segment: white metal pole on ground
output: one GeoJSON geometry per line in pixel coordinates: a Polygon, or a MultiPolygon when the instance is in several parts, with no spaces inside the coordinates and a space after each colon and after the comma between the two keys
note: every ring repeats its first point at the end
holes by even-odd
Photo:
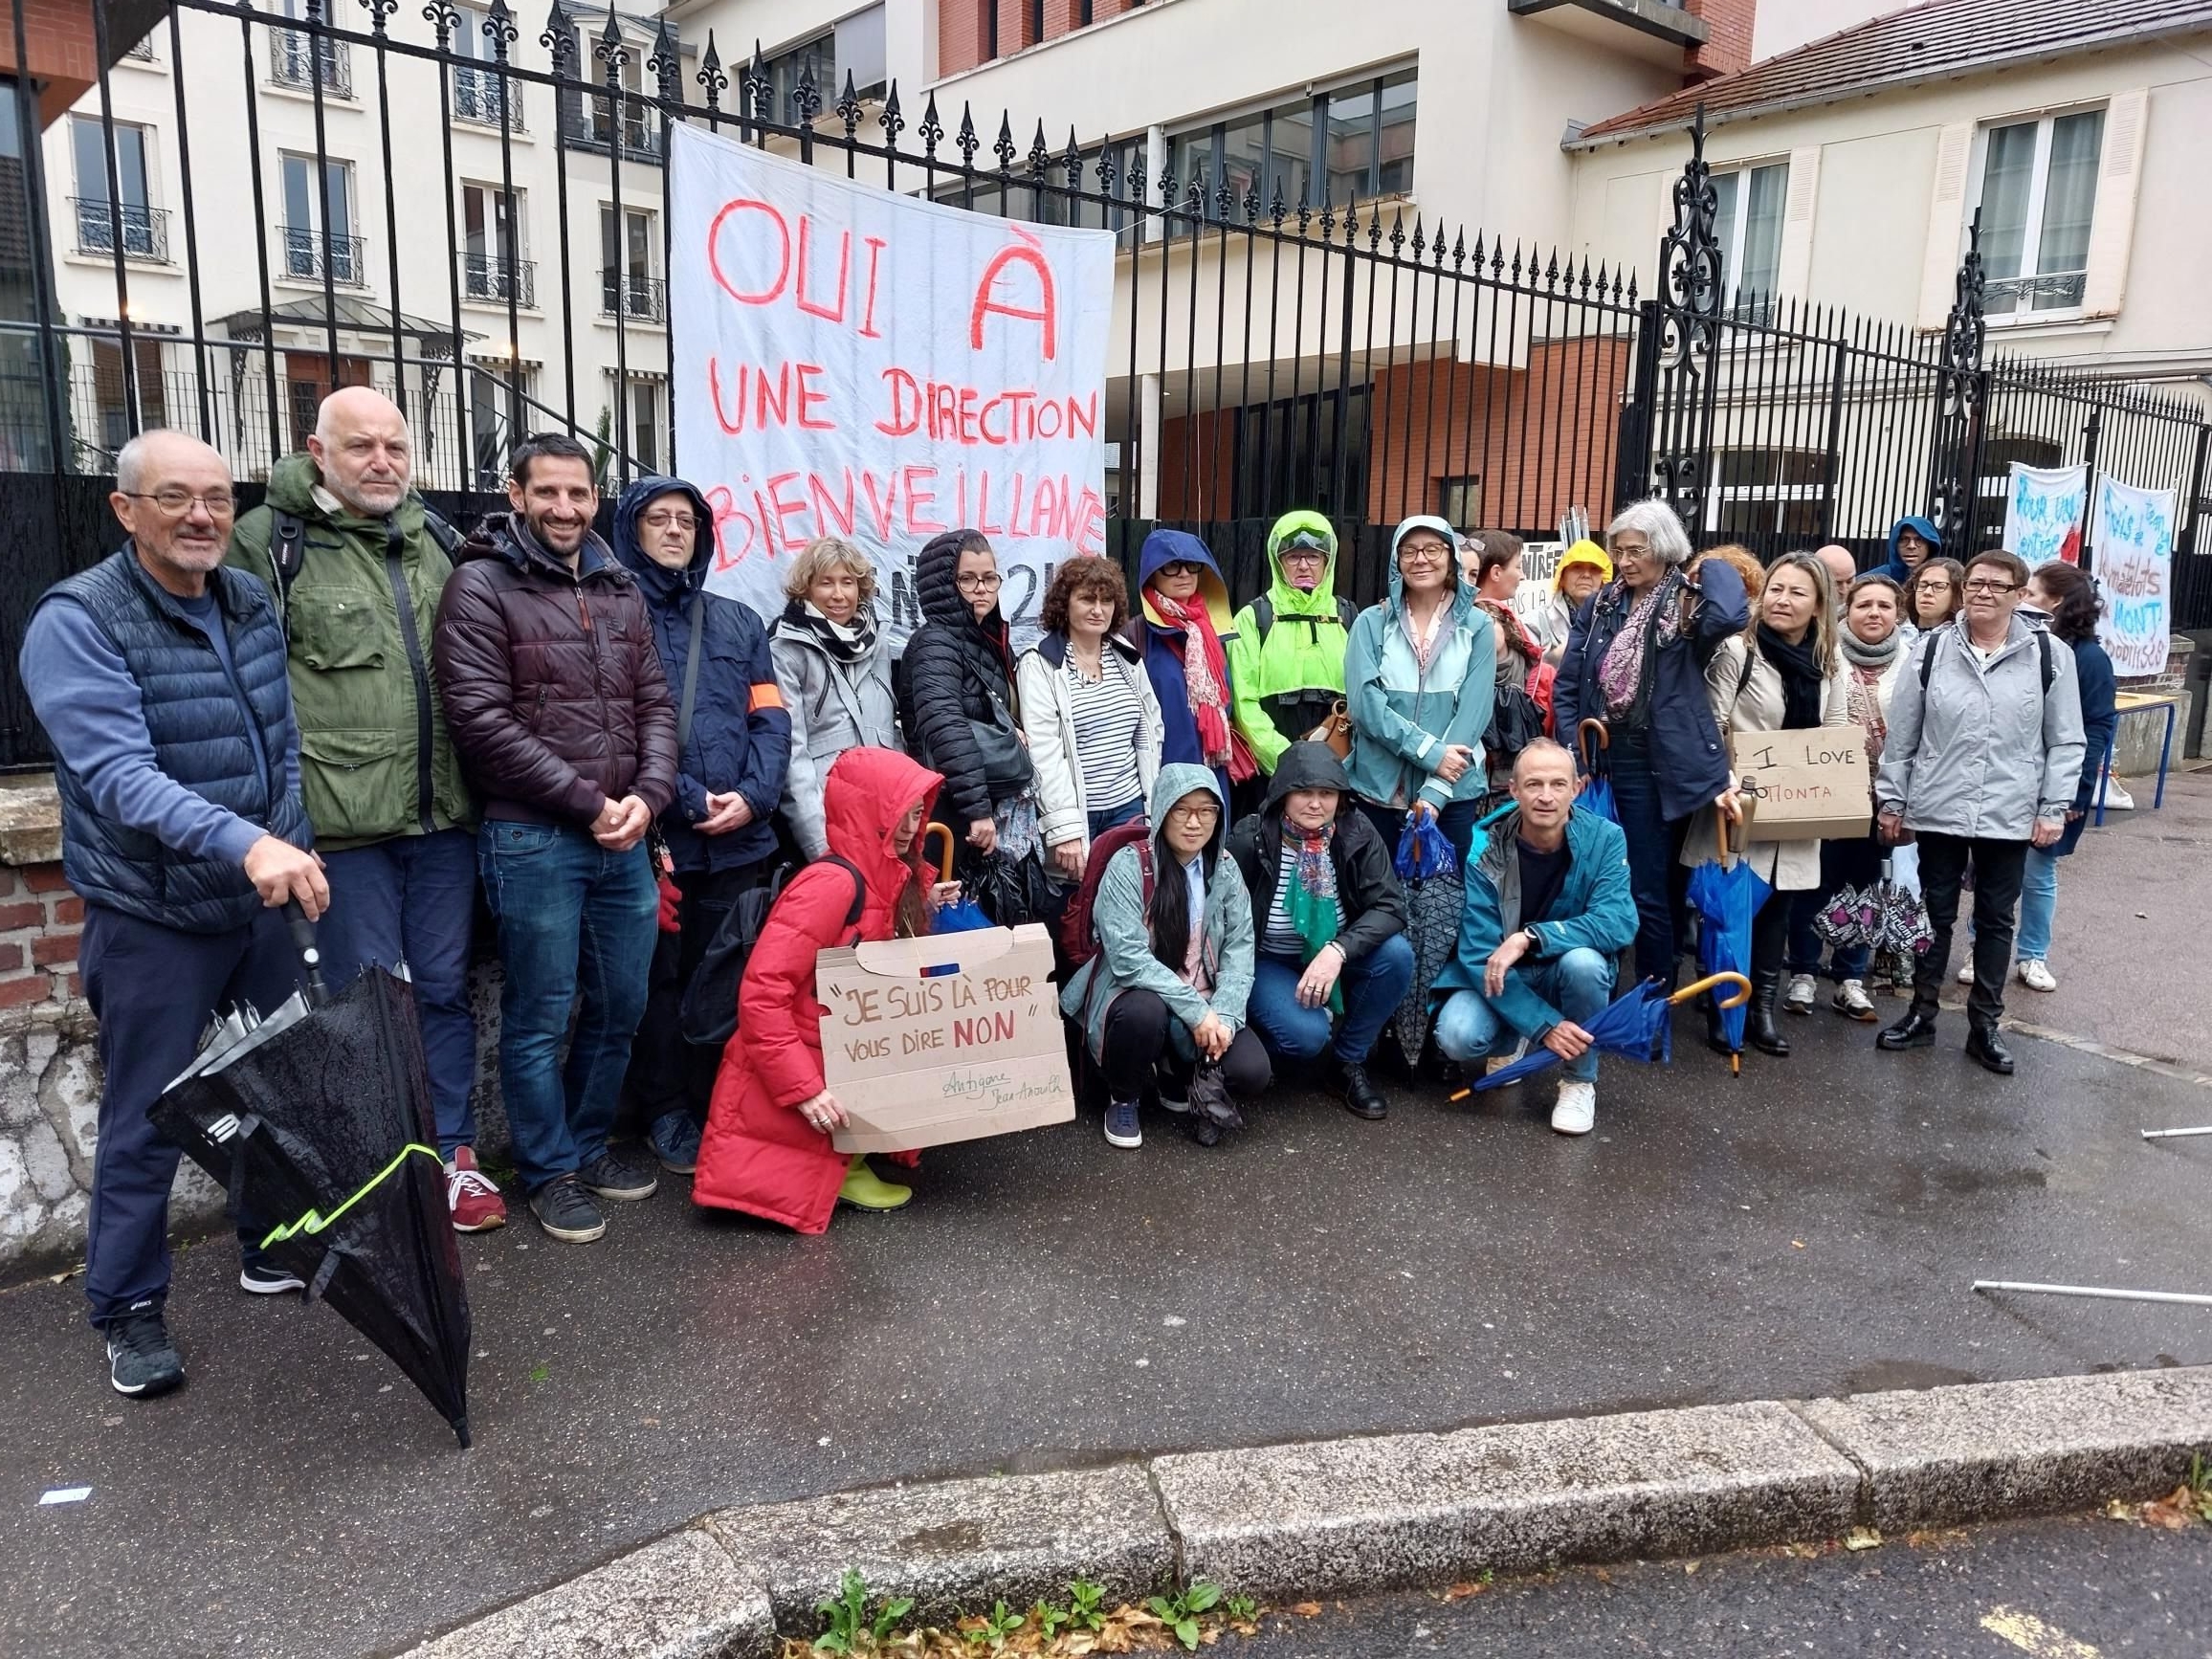
{"type": "Polygon", "coordinates": [[[1996,1292],[2037,1294],[2090,1298],[2153,1302],[2212,1308],[2212,1295],[2010,1281],[1975,1281],[1972,1288],[1976,1293],[1996,1292]]]}
{"type": "Polygon", "coordinates": [[[2212,1136],[2212,1126],[2201,1126],[2142,1131],[2142,1138],[2148,1140],[2175,1138],[2212,1136]]]}

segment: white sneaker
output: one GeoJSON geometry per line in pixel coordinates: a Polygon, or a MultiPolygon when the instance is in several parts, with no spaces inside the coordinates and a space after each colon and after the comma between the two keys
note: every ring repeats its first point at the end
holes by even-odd
{"type": "Polygon", "coordinates": [[[2029,959],[2017,963],[2017,974],[2020,981],[2029,988],[2042,992],[2055,991],[2058,987],[2058,983],[2047,967],[2047,963],[2043,959],[2029,959]]]}
{"type": "Polygon", "coordinates": [[[1970,950],[1966,961],[1962,963],[1956,976],[1956,983],[1962,985],[1972,985],[1975,980],[1973,958],[1970,950]]]}
{"type": "Polygon", "coordinates": [[[1558,1099],[1550,1118],[1551,1129],[1562,1135],[1578,1136],[1589,1133],[1594,1125],[1595,1087],[1593,1082],[1565,1079],[1559,1085],[1558,1099]]]}
{"type": "Polygon", "coordinates": [[[1809,1015],[1817,996],[1817,980],[1812,974],[1793,974],[1788,981],[1783,1004],[1787,1011],[1803,1015],[1809,1015]]]}
{"type": "Polygon", "coordinates": [[[1874,1022],[1879,1016],[1861,981],[1856,979],[1847,979],[1840,984],[1830,1004],[1834,1010],[1847,1018],[1864,1022],[1874,1022]]]}
{"type": "Polygon", "coordinates": [[[1508,1053],[1489,1055],[1484,1064],[1484,1076],[1489,1076],[1516,1063],[1527,1055],[1530,1046],[1527,1038],[1523,1037],[1517,1040],[1514,1048],[1508,1053]]]}

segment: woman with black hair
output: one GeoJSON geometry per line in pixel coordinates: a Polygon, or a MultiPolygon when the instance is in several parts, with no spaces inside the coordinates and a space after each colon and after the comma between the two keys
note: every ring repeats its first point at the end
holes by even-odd
{"type": "Polygon", "coordinates": [[[2026,852],[2015,954],[2017,975],[2023,984],[2039,991],[2054,991],[2058,984],[2047,964],[2057,896],[2058,859],[2070,853],[2078,844],[2093,801],[2097,780],[2116,725],[2116,683],[2112,660],[2095,637],[2103,604],[2091,580],[2077,567],[2053,561],[2039,567],[2030,578],[2022,613],[2044,612],[2049,635],[2072,648],[2085,740],[2079,784],[2060,840],[2048,849],[2032,848],[2026,852]]]}
{"type": "Polygon", "coordinates": [[[1033,768],[1022,731],[1008,629],[999,609],[1001,579],[991,543],[981,531],[967,529],[943,532],[922,546],[915,564],[916,595],[924,622],[911,634],[899,664],[901,723],[917,757],[944,778],[935,813],[980,855],[1001,851],[1017,859],[1034,844],[1033,768]]]}
{"type": "Polygon", "coordinates": [[[1225,803],[1212,768],[1182,762],[1162,766],[1151,797],[1150,839],[1115,852],[1096,886],[1090,920],[1099,949],[1071,979],[1060,999],[1064,1015],[1082,1024],[1088,1052],[1104,1074],[1110,1095],[1104,1135],[1112,1146],[1139,1147],[1139,1104],[1145,1088],[1155,1086],[1164,1110],[1186,1115],[1195,1139],[1209,1146],[1241,1122],[1227,1096],[1251,1097],[1267,1088],[1272,1073],[1267,1053],[1245,1018],[1255,962],[1251,901],[1234,858],[1224,856],[1225,803]]]}

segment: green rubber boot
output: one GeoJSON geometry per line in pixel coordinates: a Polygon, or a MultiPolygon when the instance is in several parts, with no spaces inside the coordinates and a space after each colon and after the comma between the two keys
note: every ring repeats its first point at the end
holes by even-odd
{"type": "Polygon", "coordinates": [[[838,1196],[840,1201],[867,1210],[879,1211],[895,1210],[906,1205],[913,1196],[912,1188],[888,1183],[877,1177],[866,1161],[865,1155],[856,1154],[852,1159],[838,1196]]]}

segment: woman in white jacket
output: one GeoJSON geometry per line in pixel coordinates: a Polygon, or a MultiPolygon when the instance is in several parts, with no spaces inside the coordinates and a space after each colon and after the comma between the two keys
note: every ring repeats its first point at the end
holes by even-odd
{"type": "Polygon", "coordinates": [[[1117,564],[1104,557],[1077,557],[1058,565],[1042,603],[1043,635],[1016,665],[1021,719],[1034,768],[1040,829],[1053,874],[1068,885],[1081,881],[1091,841],[1109,828],[1142,816],[1160,769],[1163,738],[1162,714],[1140,657],[1118,634],[1129,614],[1126,584],[1117,564]]]}
{"type": "Polygon", "coordinates": [[[780,692],[791,723],[790,757],[780,815],[785,832],[806,861],[821,859],[828,852],[822,787],[837,756],[857,745],[902,750],[891,675],[890,653],[878,632],[874,605],[876,583],[873,563],[857,546],[832,537],[811,541],[786,574],[786,608],[770,631],[770,649],[780,692]]]}
{"type": "MultiPolygon", "coordinates": [[[[1706,668],[1707,697],[1723,736],[1850,724],[1848,676],[1837,645],[1832,581],[1825,565],[1809,552],[1782,556],[1770,567],[1751,627],[1741,635],[1724,641],[1706,668]]],[[[1754,988],[1746,1029],[1753,1046],[1779,1058],[1791,1048],[1773,1022],[1786,956],[1790,895],[1815,890],[1821,881],[1821,842],[1751,842],[1743,857],[1772,891],[1753,923],[1751,981],[1754,988]]],[[[1684,848],[1683,862],[1692,866],[1720,856],[1714,807],[1700,812],[1684,848]]]]}

